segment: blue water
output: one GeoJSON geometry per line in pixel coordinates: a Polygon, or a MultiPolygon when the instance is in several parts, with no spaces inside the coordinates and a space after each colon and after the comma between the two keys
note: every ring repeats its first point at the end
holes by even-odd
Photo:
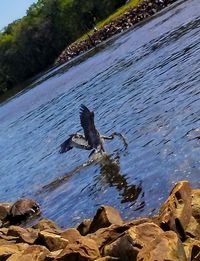
{"type": "Polygon", "coordinates": [[[43,76],[35,82],[33,87],[15,96],[0,105],[0,201],[13,201],[22,197],[31,197],[39,202],[44,216],[52,219],[62,226],[71,226],[76,224],[84,218],[91,218],[100,204],[108,204],[117,208],[125,219],[155,214],[166,198],[175,182],[179,180],[189,180],[193,187],[200,187],[200,50],[200,9],[199,0],[189,0],[181,2],[169,10],[158,15],[149,21],[106,43],[93,55],[71,67],[67,64],[43,76]],[[94,163],[87,167],[75,169],[87,160],[89,152],[76,149],[62,155],[58,153],[59,146],[70,134],[81,130],[79,116],[79,110],[80,104],[84,104],[94,111],[96,126],[101,133],[108,134],[115,130],[121,132],[127,137],[129,146],[127,151],[123,151],[123,145],[118,137],[106,143],[106,148],[111,160],[105,164],[94,163]]]}

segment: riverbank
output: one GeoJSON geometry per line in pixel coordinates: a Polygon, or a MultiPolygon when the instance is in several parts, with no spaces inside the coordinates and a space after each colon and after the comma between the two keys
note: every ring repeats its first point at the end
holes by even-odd
{"type": "Polygon", "coordinates": [[[200,260],[200,189],[192,189],[190,185],[187,181],[179,181],[172,190],[169,196],[160,209],[159,215],[149,218],[143,218],[127,221],[123,221],[117,210],[110,206],[101,206],[91,220],[86,219],[75,228],[62,229],[56,225],[53,221],[46,219],[42,219],[34,226],[26,228],[10,224],[10,226],[0,228],[0,260],[14,261],[18,260],[41,261],[61,260],[76,261],[96,260],[101,261],[111,260],[136,261],[153,261],[157,260],[162,261],[166,260],[171,261],[191,261],[200,260]]]}
{"type": "Polygon", "coordinates": [[[125,13],[116,18],[112,21],[101,28],[94,28],[93,33],[88,34],[88,38],[83,40],[77,41],[68,46],[59,56],[55,61],[55,65],[58,65],[64,63],[81,54],[90,50],[98,45],[102,42],[110,38],[115,35],[125,31],[145,19],[152,16],[172,3],[176,2],[176,0],[145,0],[136,7],[129,7],[125,12],[125,13]]]}

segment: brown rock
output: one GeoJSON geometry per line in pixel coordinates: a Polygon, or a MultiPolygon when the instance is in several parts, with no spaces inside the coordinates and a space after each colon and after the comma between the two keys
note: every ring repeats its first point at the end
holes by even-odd
{"type": "Polygon", "coordinates": [[[187,261],[199,261],[200,259],[200,241],[198,240],[192,239],[190,238],[188,239],[183,243],[185,251],[187,257],[187,261]]]}
{"type": "Polygon", "coordinates": [[[64,238],[59,235],[46,231],[41,231],[40,233],[39,231],[39,236],[37,242],[39,244],[46,246],[50,251],[54,251],[65,248],[68,244],[69,243],[67,239],[64,238]]]}
{"type": "Polygon", "coordinates": [[[60,261],[64,260],[73,261],[85,261],[96,260],[100,255],[98,248],[96,244],[93,240],[87,238],[81,237],[80,239],[75,242],[77,243],[67,245],[63,251],[57,256],[55,260],[60,261]]]}
{"type": "Polygon", "coordinates": [[[200,225],[194,217],[192,216],[189,223],[186,228],[185,231],[186,236],[189,237],[194,238],[198,240],[200,240],[200,225]]]}
{"type": "Polygon", "coordinates": [[[47,255],[45,259],[45,261],[55,261],[57,256],[61,253],[63,249],[59,249],[61,250],[58,250],[50,252],[51,253],[47,255]]]}
{"type": "Polygon", "coordinates": [[[100,228],[107,227],[113,224],[119,225],[123,224],[123,221],[118,211],[114,208],[110,206],[101,206],[97,211],[92,221],[89,229],[89,233],[92,233],[96,231],[100,228]]]}
{"type": "Polygon", "coordinates": [[[102,257],[95,260],[96,261],[108,261],[119,260],[119,258],[107,256],[106,257],[102,257]]]}
{"type": "Polygon", "coordinates": [[[82,236],[84,236],[88,234],[89,233],[89,229],[91,224],[91,220],[89,219],[85,219],[77,226],[77,230],[79,231],[82,236]]]}
{"type": "MultiPolygon", "coordinates": [[[[11,256],[6,259],[6,261],[19,261],[20,260],[21,261],[21,253],[15,253],[17,254],[12,254],[11,256]]],[[[33,260],[28,260],[31,261],[33,260]]]]}
{"type": "Polygon", "coordinates": [[[192,192],[192,213],[193,217],[197,220],[198,223],[200,223],[200,189],[193,189],[192,192]]]}
{"type": "Polygon", "coordinates": [[[46,248],[44,246],[40,246],[34,245],[26,248],[23,252],[15,254],[8,258],[7,261],[44,261],[46,257],[46,256],[50,254],[50,251],[46,248]]]}
{"type": "Polygon", "coordinates": [[[61,237],[68,240],[69,243],[72,244],[74,243],[81,238],[82,238],[82,237],[77,229],[73,228],[69,228],[71,229],[67,229],[61,233],[61,237]]]}
{"type": "Polygon", "coordinates": [[[102,248],[107,244],[108,244],[119,237],[122,233],[127,230],[121,227],[114,225],[111,226],[107,228],[102,228],[96,231],[95,233],[89,234],[86,237],[94,240],[96,243],[101,253],[102,248]]]}
{"type": "Polygon", "coordinates": [[[17,242],[21,243],[24,242],[30,244],[34,244],[36,240],[38,237],[38,230],[30,228],[27,228],[27,229],[17,226],[10,226],[7,233],[7,236],[15,237],[17,238],[17,242]]]}
{"type": "Polygon", "coordinates": [[[181,242],[175,232],[171,231],[165,232],[154,223],[143,223],[130,228],[126,231],[119,237],[115,240],[109,244],[105,245],[103,251],[103,255],[106,256],[108,255],[113,257],[117,257],[121,260],[126,261],[133,260],[142,261],[161,261],[165,260],[174,261],[186,261],[186,257],[183,246],[181,242]]]}
{"type": "Polygon", "coordinates": [[[0,247],[0,260],[5,260],[10,256],[14,254],[19,253],[24,250],[28,247],[28,244],[22,243],[18,243],[20,244],[16,244],[2,245],[0,247]]]}
{"type": "Polygon", "coordinates": [[[60,234],[62,231],[60,227],[55,224],[56,223],[51,220],[47,219],[43,219],[41,220],[37,223],[37,224],[33,226],[33,228],[38,229],[41,231],[45,230],[51,232],[58,234],[60,234]]]}
{"type": "Polygon", "coordinates": [[[120,226],[118,225],[112,225],[106,228],[102,228],[98,230],[94,233],[90,234],[87,235],[88,238],[92,239],[96,242],[99,249],[101,253],[104,246],[112,242],[122,235],[125,231],[134,226],[145,223],[151,223],[152,221],[151,219],[145,218],[140,218],[142,219],[133,220],[125,222],[124,224],[120,226]]]}
{"type": "Polygon", "coordinates": [[[161,225],[161,227],[165,230],[172,230],[178,233],[182,239],[186,239],[185,230],[189,223],[191,218],[192,212],[191,204],[192,200],[191,192],[191,187],[187,181],[180,181],[182,182],[178,182],[172,190],[169,197],[165,203],[163,205],[160,210],[160,214],[159,217],[161,225]]]}
{"type": "Polygon", "coordinates": [[[175,232],[171,231],[166,231],[168,232],[164,232],[156,237],[155,239],[151,240],[146,244],[144,246],[139,252],[137,257],[137,261],[165,261],[163,260],[172,261],[187,261],[185,252],[182,243],[175,232]]]}
{"type": "Polygon", "coordinates": [[[8,228],[1,228],[0,231],[0,245],[1,245],[5,244],[6,241],[6,244],[14,243],[16,243],[18,239],[18,238],[17,236],[13,236],[7,235],[8,231],[8,228]]]}
{"type": "Polygon", "coordinates": [[[10,212],[11,206],[12,208],[12,203],[0,203],[0,220],[5,220],[10,212]]]}
{"type": "Polygon", "coordinates": [[[148,243],[153,240],[159,235],[163,233],[163,231],[160,227],[153,223],[144,223],[139,225],[130,228],[114,241],[109,244],[106,245],[103,250],[103,255],[106,256],[111,256],[121,258],[119,259],[125,261],[132,260],[136,260],[136,258],[141,248],[142,249],[146,244],[150,244],[148,243]]]}

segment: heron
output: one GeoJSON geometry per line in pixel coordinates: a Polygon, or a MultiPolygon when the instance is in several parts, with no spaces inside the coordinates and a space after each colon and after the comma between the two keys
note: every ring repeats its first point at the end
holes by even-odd
{"type": "Polygon", "coordinates": [[[121,133],[117,132],[112,132],[111,135],[107,136],[105,135],[101,135],[97,129],[96,129],[94,121],[94,112],[89,110],[86,106],[82,104],[80,107],[80,122],[83,129],[84,134],[78,133],[79,132],[70,135],[68,139],[63,142],[60,146],[60,153],[64,153],[72,149],[73,148],[77,148],[85,150],[92,150],[90,154],[89,153],[89,157],[94,154],[101,154],[105,153],[104,142],[106,140],[112,140],[115,136],[119,136],[123,140],[125,148],[127,148],[128,144],[125,138],[121,133]]]}

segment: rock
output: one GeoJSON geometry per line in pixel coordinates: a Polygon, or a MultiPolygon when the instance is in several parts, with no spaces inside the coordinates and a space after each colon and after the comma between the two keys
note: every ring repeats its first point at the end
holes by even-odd
{"type": "Polygon", "coordinates": [[[22,199],[17,201],[11,206],[10,212],[9,219],[12,224],[16,224],[22,221],[22,220],[26,220],[28,218],[32,216],[35,216],[40,214],[40,209],[38,204],[34,201],[30,199],[22,199]]]}
{"type": "Polygon", "coordinates": [[[69,244],[63,249],[63,251],[54,259],[57,261],[62,261],[66,260],[71,261],[85,261],[96,260],[100,255],[98,248],[96,244],[93,240],[87,238],[81,237],[80,239],[75,242],[77,243],[69,244]]]}
{"type": "Polygon", "coordinates": [[[163,205],[160,210],[160,216],[159,214],[160,223],[161,227],[165,230],[172,230],[178,233],[180,237],[181,237],[183,241],[186,237],[185,230],[189,223],[192,215],[192,210],[191,206],[192,198],[191,194],[192,192],[191,187],[187,181],[180,181],[182,182],[178,182],[172,190],[169,197],[165,203],[163,205]]]}
{"type": "Polygon", "coordinates": [[[8,258],[7,261],[40,261],[44,261],[46,257],[47,256],[51,253],[50,252],[46,247],[42,246],[33,245],[26,248],[23,252],[19,253],[17,253],[8,258]]]}
{"type": "Polygon", "coordinates": [[[89,233],[89,229],[91,224],[91,220],[89,219],[85,219],[77,226],[77,230],[79,231],[82,236],[84,236],[88,234],[89,233]]]}
{"type": "Polygon", "coordinates": [[[119,260],[119,258],[107,256],[106,257],[102,257],[95,260],[96,261],[108,261],[119,260]]]}
{"type": "Polygon", "coordinates": [[[193,217],[197,220],[198,223],[200,223],[200,189],[193,189],[192,192],[192,213],[193,217]]]}
{"type": "Polygon", "coordinates": [[[104,256],[111,256],[121,258],[119,259],[125,261],[132,260],[136,260],[136,258],[140,250],[147,244],[149,244],[149,242],[153,240],[159,235],[163,233],[163,231],[160,227],[153,223],[145,223],[134,226],[130,228],[114,241],[109,244],[105,245],[105,246],[102,252],[104,256]]]}
{"type": "Polygon", "coordinates": [[[189,223],[186,228],[185,231],[186,236],[187,238],[189,237],[194,238],[198,240],[200,240],[200,225],[194,217],[192,216],[189,223]]]}
{"type": "Polygon", "coordinates": [[[30,228],[27,228],[27,229],[17,226],[10,226],[7,233],[7,236],[9,236],[17,238],[17,242],[19,243],[23,243],[24,242],[30,244],[34,244],[36,240],[38,237],[38,230],[30,228]]]}
{"type": "Polygon", "coordinates": [[[142,219],[133,220],[125,222],[124,224],[120,226],[118,225],[112,225],[106,228],[102,228],[91,234],[89,234],[85,237],[92,239],[96,242],[98,247],[100,251],[101,254],[102,252],[102,250],[107,243],[108,245],[111,241],[112,242],[122,235],[122,234],[130,228],[137,225],[145,223],[151,223],[152,221],[151,219],[145,218],[140,218],[142,219]]]}
{"type": "Polygon", "coordinates": [[[40,233],[39,231],[39,236],[37,242],[37,244],[40,244],[46,246],[50,251],[54,251],[65,248],[68,244],[69,243],[67,239],[64,238],[59,235],[46,231],[41,231],[40,233]]]}
{"type": "Polygon", "coordinates": [[[14,254],[19,253],[25,250],[28,246],[28,244],[22,243],[18,243],[20,244],[16,244],[2,245],[0,247],[0,260],[5,260],[9,257],[14,254]]]}
{"type": "Polygon", "coordinates": [[[92,221],[89,229],[89,233],[92,233],[103,227],[107,227],[113,224],[119,225],[123,224],[123,221],[118,211],[114,208],[110,206],[101,206],[97,211],[92,221]]]}
{"type": "Polygon", "coordinates": [[[137,261],[156,261],[154,260],[163,261],[165,260],[170,261],[187,261],[186,256],[182,242],[180,240],[175,232],[171,231],[167,231],[157,236],[153,240],[149,240],[148,244],[145,244],[143,248],[139,251],[137,258],[137,261]]]}
{"type": "Polygon", "coordinates": [[[60,234],[62,231],[60,227],[56,225],[56,223],[51,220],[47,219],[44,219],[40,220],[37,224],[33,226],[33,228],[38,229],[41,231],[45,230],[46,231],[52,232],[58,234],[60,234]]]}
{"type": "Polygon", "coordinates": [[[190,238],[191,239],[188,239],[183,243],[185,251],[187,257],[187,261],[199,261],[200,259],[200,242],[199,240],[195,240],[190,238]]]}
{"type": "Polygon", "coordinates": [[[12,208],[12,203],[0,203],[0,220],[2,221],[6,219],[10,212],[11,206],[12,208]]]}
{"type": "Polygon", "coordinates": [[[95,233],[89,234],[86,237],[95,241],[101,253],[102,248],[107,244],[108,244],[119,237],[126,229],[125,230],[122,228],[115,225],[113,225],[107,228],[102,228],[96,231],[95,233]]]}
{"type": "Polygon", "coordinates": [[[51,251],[50,254],[47,255],[45,259],[45,261],[55,261],[57,256],[61,253],[63,249],[59,249],[61,250],[51,251]]]}
{"type": "Polygon", "coordinates": [[[73,228],[69,228],[71,229],[67,229],[61,233],[61,237],[68,240],[69,243],[72,244],[74,243],[81,238],[82,238],[82,237],[77,229],[73,228]]]}
{"type": "MultiPolygon", "coordinates": [[[[167,257],[173,256],[175,252],[180,258],[184,257],[184,250],[183,246],[181,242],[173,231],[169,232],[164,232],[160,227],[153,223],[144,223],[139,225],[131,227],[126,231],[118,238],[114,241],[104,247],[103,252],[103,256],[110,256],[117,257],[124,261],[134,260],[143,260],[147,261],[152,260],[168,260],[167,257]],[[166,259],[156,259],[154,253],[153,249],[158,245],[160,246],[154,252],[162,252],[162,246],[165,251],[165,255],[166,259]],[[152,255],[155,259],[151,259],[145,258],[149,252],[145,249],[150,246],[151,246],[152,255]]],[[[178,259],[176,260],[186,261],[186,259],[178,259]]]]}

